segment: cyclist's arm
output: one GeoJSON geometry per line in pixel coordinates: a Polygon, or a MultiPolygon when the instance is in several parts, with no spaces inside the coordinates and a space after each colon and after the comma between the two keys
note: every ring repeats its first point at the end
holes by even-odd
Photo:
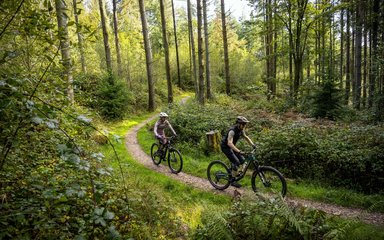
{"type": "Polygon", "coordinates": [[[154,133],[157,138],[158,136],[157,130],[158,126],[158,120],[155,124],[154,129],[154,133]]]}
{"type": "Polygon", "coordinates": [[[229,130],[227,144],[234,152],[240,153],[240,150],[233,144],[233,140],[234,134],[235,134],[233,130],[231,130],[230,132],[229,130]]]}
{"type": "Polygon", "coordinates": [[[177,135],[169,121],[166,121],[169,127],[173,134],[173,135],[177,135]]]}
{"type": "Polygon", "coordinates": [[[251,139],[244,133],[246,132],[243,132],[243,136],[248,143],[252,146],[254,147],[255,145],[251,139]]]}

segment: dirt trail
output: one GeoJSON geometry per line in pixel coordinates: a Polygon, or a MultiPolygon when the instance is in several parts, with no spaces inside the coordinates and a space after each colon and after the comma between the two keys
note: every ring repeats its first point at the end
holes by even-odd
{"type": "MultiPolygon", "coordinates": [[[[133,157],[137,161],[148,168],[161,173],[179,181],[206,191],[211,191],[216,194],[228,194],[233,196],[247,194],[251,194],[247,190],[230,187],[224,191],[220,191],[213,188],[207,179],[197,177],[181,172],[178,174],[172,174],[167,165],[161,165],[157,166],[152,162],[151,157],[142,150],[137,140],[137,134],[138,130],[157,117],[157,115],[155,115],[142,122],[128,131],[126,135],[126,147],[128,151],[133,157]]],[[[349,208],[318,202],[300,199],[286,198],[285,200],[291,205],[300,205],[321,210],[329,214],[336,215],[345,218],[355,218],[369,224],[372,224],[384,226],[384,214],[378,213],[370,213],[361,209],[349,208]]]]}

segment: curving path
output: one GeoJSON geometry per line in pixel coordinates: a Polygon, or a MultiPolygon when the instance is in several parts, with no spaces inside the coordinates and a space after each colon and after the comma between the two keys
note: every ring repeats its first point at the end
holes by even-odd
{"type": "MultiPolygon", "coordinates": [[[[252,190],[238,189],[231,187],[223,191],[219,191],[212,187],[208,180],[194,176],[181,172],[177,175],[171,173],[167,165],[160,164],[159,166],[153,164],[151,157],[142,150],[137,140],[137,134],[138,130],[157,117],[157,114],[140,123],[128,131],[125,138],[126,142],[126,147],[128,151],[133,157],[137,161],[148,168],[161,173],[179,181],[206,191],[211,191],[216,194],[228,194],[237,197],[243,195],[248,195],[252,194],[252,190]]],[[[384,226],[384,214],[378,213],[370,213],[362,209],[348,208],[325,203],[311,201],[309,200],[286,198],[286,201],[291,205],[295,206],[300,205],[321,210],[329,214],[347,218],[355,218],[369,224],[379,225],[384,226]]]]}

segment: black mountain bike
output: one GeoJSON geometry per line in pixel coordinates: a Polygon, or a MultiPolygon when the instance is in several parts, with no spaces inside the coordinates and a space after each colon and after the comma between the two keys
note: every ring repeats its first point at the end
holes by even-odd
{"type": "Polygon", "coordinates": [[[244,153],[245,161],[242,168],[239,172],[237,172],[236,176],[232,176],[232,167],[228,167],[225,163],[219,160],[212,161],[208,166],[207,171],[208,179],[212,186],[219,190],[223,190],[229,187],[232,182],[241,180],[245,176],[248,169],[251,164],[253,167],[253,171],[251,179],[252,188],[254,192],[256,192],[272,196],[277,196],[279,195],[283,197],[286,195],[287,190],[287,186],[286,181],[282,174],[276,169],[270,166],[264,166],[260,165],[255,156],[255,150],[248,153],[244,153]]]}
{"type": "Polygon", "coordinates": [[[168,165],[171,171],[171,172],[176,174],[180,172],[181,171],[183,166],[183,162],[182,157],[180,151],[172,146],[172,141],[175,137],[176,136],[172,136],[168,138],[167,139],[167,143],[164,145],[162,150],[158,149],[161,143],[160,141],[157,143],[153,143],[151,149],[151,157],[154,163],[154,164],[158,165],[163,161],[168,161],[168,165]]]}

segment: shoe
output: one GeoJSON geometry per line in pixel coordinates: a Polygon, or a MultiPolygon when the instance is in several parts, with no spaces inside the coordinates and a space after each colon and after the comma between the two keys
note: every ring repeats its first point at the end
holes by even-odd
{"type": "Polygon", "coordinates": [[[238,188],[242,187],[243,186],[239,183],[235,181],[231,183],[231,186],[238,188]]]}

